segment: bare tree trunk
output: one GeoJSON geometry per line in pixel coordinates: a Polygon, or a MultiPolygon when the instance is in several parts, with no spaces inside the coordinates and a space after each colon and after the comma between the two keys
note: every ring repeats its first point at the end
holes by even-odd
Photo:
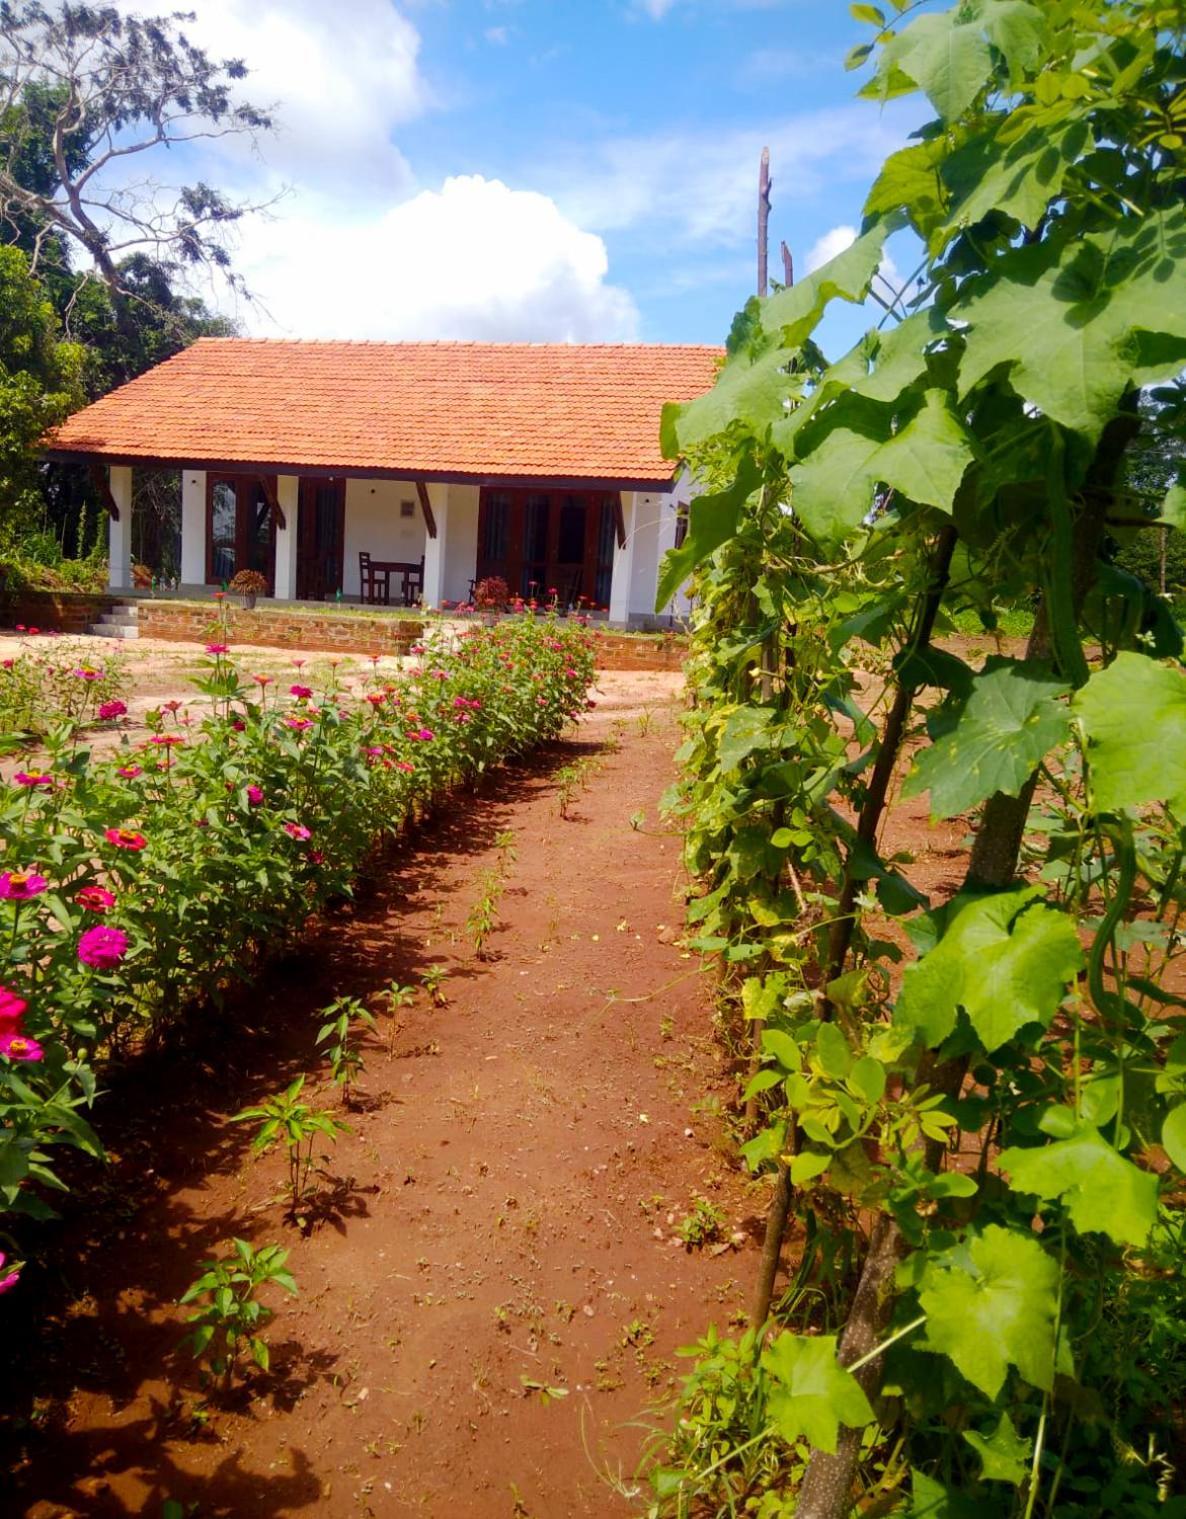
{"type": "Polygon", "coordinates": [[[760,163],[757,222],[757,292],[760,297],[766,296],[768,289],[768,225],[772,184],[769,173],[769,148],[763,147],[760,163]]]}

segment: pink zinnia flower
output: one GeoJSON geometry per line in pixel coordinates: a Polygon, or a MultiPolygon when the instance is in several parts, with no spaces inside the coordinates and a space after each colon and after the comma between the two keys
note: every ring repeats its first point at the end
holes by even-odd
{"type": "Polygon", "coordinates": [[[114,699],[101,704],[98,709],[98,715],[101,720],[111,720],[126,715],[128,710],[126,703],[118,699],[114,699]]]}
{"type": "Polygon", "coordinates": [[[27,1006],[27,1002],[5,987],[0,986],[0,1035],[10,1034],[19,1032],[20,1025],[27,1006]]]}
{"type": "Polygon", "coordinates": [[[246,788],[246,794],[249,804],[253,807],[261,805],[264,800],[264,792],[257,784],[249,784],[246,788]]]}
{"type": "Polygon", "coordinates": [[[293,664],[294,668],[299,672],[303,667],[303,666],[306,661],[303,659],[294,659],[293,664]]]}
{"type": "Polygon", "coordinates": [[[406,761],[395,761],[395,768],[407,773],[414,773],[415,767],[410,763],[406,761]]]}
{"type": "Polygon", "coordinates": [[[141,767],[135,764],[118,768],[116,772],[121,778],[128,779],[134,779],[142,773],[141,767]]]}
{"type": "Polygon", "coordinates": [[[43,1058],[44,1052],[42,1047],[36,1040],[17,1033],[0,1034],[0,1055],[14,1061],[33,1063],[40,1062],[43,1058]]]}
{"type": "Polygon", "coordinates": [[[290,694],[299,700],[307,700],[313,697],[313,692],[311,688],[307,686],[298,684],[293,684],[290,688],[290,694]]]}
{"type": "Polygon", "coordinates": [[[309,828],[301,824],[293,822],[287,822],[283,825],[286,833],[295,840],[302,841],[308,840],[311,836],[311,832],[309,828]]]}
{"type": "Polygon", "coordinates": [[[81,667],[73,670],[72,675],[85,681],[92,682],[101,679],[103,675],[103,671],[92,667],[81,667]]]}
{"type": "Polygon", "coordinates": [[[254,682],[258,684],[262,689],[271,683],[272,677],[262,674],[255,674],[252,678],[254,682]]]}
{"type": "Polygon", "coordinates": [[[146,847],[147,841],[144,835],[138,832],[122,828],[112,828],[105,830],[105,837],[108,842],[116,847],[131,851],[140,851],[146,847]]]}
{"type": "Polygon", "coordinates": [[[14,784],[28,788],[37,788],[52,789],[54,784],[53,776],[48,773],[29,773],[22,770],[14,774],[13,778],[14,784]]]}
{"type": "Polygon", "coordinates": [[[182,735],[174,734],[154,734],[150,741],[153,745],[165,747],[172,747],[184,744],[186,740],[182,735]]]}
{"type": "Polygon", "coordinates": [[[10,871],[0,874],[0,899],[15,901],[28,900],[44,892],[48,886],[48,881],[42,876],[31,871],[10,871]]]}
{"type": "Polygon", "coordinates": [[[116,896],[107,889],[97,885],[91,885],[81,889],[76,895],[75,900],[78,905],[86,910],[99,914],[104,914],[113,908],[116,903],[116,896]]]}
{"type": "MultiPolygon", "coordinates": [[[[0,1295],[8,1291],[18,1283],[20,1275],[19,1270],[10,1270],[5,1274],[0,1275],[0,1295]]],[[[0,1251],[0,1273],[3,1272],[7,1261],[7,1257],[4,1252],[0,1251]]]]}
{"type": "Polygon", "coordinates": [[[97,925],[88,929],[81,935],[78,945],[78,958],[84,964],[99,970],[112,969],[122,961],[128,949],[128,936],[123,930],[106,925],[97,925]]]}
{"type": "Polygon", "coordinates": [[[289,729],[300,732],[308,729],[312,726],[312,722],[309,718],[290,717],[285,720],[285,724],[289,729]]]}
{"type": "Polygon", "coordinates": [[[179,699],[172,699],[162,704],[162,710],[172,713],[178,712],[181,708],[183,704],[179,699]]]}
{"type": "Polygon", "coordinates": [[[205,646],[205,652],[210,655],[218,656],[230,653],[228,644],[222,643],[210,643],[205,646]]]}

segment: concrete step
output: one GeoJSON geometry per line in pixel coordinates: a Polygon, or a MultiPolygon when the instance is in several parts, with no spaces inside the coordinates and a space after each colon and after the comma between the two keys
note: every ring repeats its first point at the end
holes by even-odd
{"type": "Polygon", "coordinates": [[[101,613],[98,622],[90,625],[88,632],[94,636],[127,639],[134,639],[138,637],[138,606],[125,604],[119,604],[101,613]]]}

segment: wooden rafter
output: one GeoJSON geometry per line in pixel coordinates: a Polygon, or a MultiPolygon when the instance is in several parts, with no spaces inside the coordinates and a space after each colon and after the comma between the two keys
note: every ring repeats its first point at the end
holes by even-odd
{"type": "Polygon", "coordinates": [[[437,536],[437,526],[432,508],[426,483],[423,479],[417,479],[415,483],[418,499],[424,520],[428,537],[435,540],[437,536]]]}
{"type": "Polygon", "coordinates": [[[107,469],[102,465],[96,462],[90,465],[89,473],[93,485],[103,506],[112,520],[118,521],[120,517],[119,508],[111,491],[107,469]]]}
{"type": "Polygon", "coordinates": [[[287,528],[286,518],[278,499],[273,476],[260,474],[258,477],[263,495],[278,529],[283,530],[287,528]]]}

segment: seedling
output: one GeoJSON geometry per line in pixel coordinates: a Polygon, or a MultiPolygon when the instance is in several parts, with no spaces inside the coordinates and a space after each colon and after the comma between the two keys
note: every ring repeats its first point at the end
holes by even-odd
{"type": "Polygon", "coordinates": [[[427,967],[421,974],[421,981],[433,1004],[439,1007],[446,1005],[448,1000],[443,988],[443,984],[448,974],[448,968],[442,964],[436,963],[427,967]]]}
{"type": "Polygon", "coordinates": [[[359,1041],[367,1029],[374,1029],[375,1018],[358,999],[350,997],[338,997],[320,1015],[327,1019],[320,1028],[316,1040],[317,1045],[326,1045],[325,1052],[330,1063],[332,1080],[342,1087],[343,1101],[348,1105],[352,1098],[352,1088],[365,1066],[359,1041]]]}
{"type": "MultiPolygon", "coordinates": [[[[317,1189],[312,1177],[320,1168],[314,1165],[313,1147],[319,1134],[334,1143],[339,1132],[349,1132],[348,1127],[327,1110],[315,1110],[300,1100],[305,1078],[302,1074],[281,1094],[259,1105],[242,1110],[232,1118],[236,1122],[259,1121],[259,1127],[251,1147],[259,1155],[281,1140],[287,1147],[289,1212],[303,1225],[298,1213],[302,1202],[317,1189]]],[[[325,1160],[329,1156],[323,1155],[317,1159],[325,1160]]]]}
{"type": "Polygon", "coordinates": [[[517,851],[515,845],[515,836],[513,830],[507,829],[495,835],[494,844],[498,852],[498,870],[501,875],[506,876],[510,867],[517,860],[517,851]]]}
{"type": "Polygon", "coordinates": [[[289,1251],[273,1244],[256,1250],[243,1239],[234,1238],[234,1254],[202,1263],[202,1273],[178,1301],[182,1306],[206,1299],[186,1320],[193,1326],[181,1344],[188,1347],[195,1359],[206,1359],[222,1394],[230,1391],[240,1359],[246,1352],[257,1367],[266,1372],[270,1365],[268,1347],[260,1332],[274,1315],[272,1309],[257,1300],[256,1293],[264,1284],[273,1283],[292,1296],[298,1292],[295,1281],[285,1265],[289,1251]]]}
{"type": "Polygon", "coordinates": [[[468,915],[466,925],[478,958],[482,960],[487,958],[486,949],[487,941],[498,924],[498,908],[503,890],[503,881],[494,871],[486,871],[481,880],[481,894],[468,915]]]}
{"type": "Polygon", "coordinates": [[[699,1196],[694,1199],[689,1213],[676,1225],[675,1232],[689,1250],[701,1248],[705,1245],[720,1240],[725,1235],[726,1217],[709,1199],[699,1196]]]}
{"type": "Polygon", "coordinates": [[[393,1057],[396,1037],[401,1025],[396,1013],[399,1009],[412,1006],[416,997],[416,987],[401,984],[393,980],[382,994],[386,1002],[389,1016],[388,1059],[393,1057]]]}
{"type": "Polygon", "coordinates": [[[538,1392],[542,1406],[547,1406],[551,1401],[566,1398],[569,1394],[569,1389],[559,1386],[551,1386],[521,1374],[520,1379],[525,1395],[538,1392]]]}

